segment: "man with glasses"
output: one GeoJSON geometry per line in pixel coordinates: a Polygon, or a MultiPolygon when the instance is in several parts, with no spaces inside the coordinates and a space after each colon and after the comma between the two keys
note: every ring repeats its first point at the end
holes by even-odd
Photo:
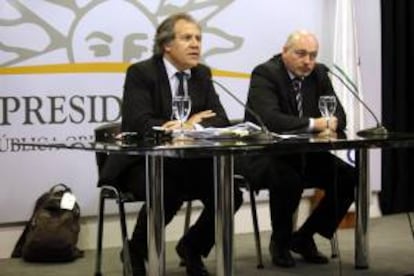
{"type": "MultiPolygon", "coordinates": [[[[328,152],[314,152],[312,153],[254,156],[245,158],[246,165],[244,171],[252,186],[258,189],[265,187],[269,189],[271,218],[273,230],[270,243],[270,252],[273,264],[283,267],[292,267],[296,264],[290,250],[301,255],[306,262],[323,264],[328,262],[328,258],[318,251],[313,236],[317,233],[328,239],[332,237],[354,199],[354,188],[357,182],[356,169],[328,152]],[[293,234],[293,216],[299,204],[303,190],[309,187],[317,187],[324,190],[325,195],[302,226],[293,234]]],[[[318,98],[323,95],[331,95],[336,97],[325,66],[316,62],[318,51],[318,42],[314,34],[306,31],[296,31],[289,36],[280,54],[276,55],[266,62],[257,66],[252,72],[247,105],[258,114],[269,130],[277,133],[290,132],[306,132],[320,133],[342,131],[346,125],[346,118],[343,108],[339,102],[335,114],[327,120],[318,109],[318,98]]],[[[245,120],[256,122],[254,118],[246,111],[245,120]]]]}

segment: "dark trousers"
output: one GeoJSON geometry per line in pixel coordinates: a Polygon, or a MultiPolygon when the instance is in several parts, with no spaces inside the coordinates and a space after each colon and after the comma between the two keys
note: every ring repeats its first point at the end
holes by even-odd
{"type": "MultiPolygon", "coordinates": [[[[191,247],[192,251],[204,256],[207,256],[214,244],[215,238],[215,213],[214,190],[213,158],[193,159],[174,159],[166,158],[164,165],[164,204],[165,226],[171,221],[176,213],[181,207],[184,201],[195,199],[201,200],[204,208],[199,217],[182,239],[186,246],[191,247]]],[[[146,204],[141,209],[138,216],[137,221],[131,240],[131,247],[139,252],[146,258],[147,252],[147,219],[146,204]]],[[[138,163],[137,167],[132,168],[129,172],[130,176],[129,179],[135,181],[128,181],[128,189],[137,195],[145,195],[145,167],[138,163]]],[[[238,187],[235,187],[234,196],[235,211],[242,205],[242,194],[238,187]]]]}
{"type": "Polygon", "coordinates": [[[304,189],[312,187],[324,189],[325,195],[298,231],[311,235],[318,233],[327,238],[331,238],[354,200],[357,181],[357,170],[337,157],[327,152],[317,152],[304,154],[252,157],[247,171],[249,180],[259,188],[268,187],[270,199],[270,209],[273,233],[273,237],[281,246],[289,244],[292,236],[293,224],[292,218],[299,204],[304,189]]]}

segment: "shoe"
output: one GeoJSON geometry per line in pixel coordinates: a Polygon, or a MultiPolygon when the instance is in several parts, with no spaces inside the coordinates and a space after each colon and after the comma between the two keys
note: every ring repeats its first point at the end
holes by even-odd
{"type": "MultiPolygon", "coordinates": [[[[140,255],[137,251],[132,248],[131,243],[129,243],[129,253],[132,271],[132,275],[135,276],[146,276],[145,260],[146,259],[140,255]]],[[[125,270],[127,265],[124,261],[125,259],[124,257],[126,253],[122,250],[121,250],[120,254],[120,258],[123,264],[125,270]]]]}
{"type": "Polygon", "coordinates": [[[186,246],[182,240],[181,240],[176,247],[176,251],[179,256],[183,261],[186,268],[187,275],[192,276],[206,276],[210,275],[203,262],[202,259],[201,255],[196,252],[193,251],[190,247],[186,246]]]}
{"type": "Polygon", "coordinates": [[[330,261],[329,260],[326,256],[320,252],[319,252],[314,241],[312,237],[310,237],[296,233],[292,236],[291,250],[294,252],[301,255],[306,262],[317,264],[326,264],[330,261]]]}
{"type": "Polygon", "coordinates": [[[293,267],[297,264],[296,263],[290,252],[289,247],[283,247],[277,246],[276,242],[272,239],[269,245],[269,249],[272,261],[273,264],[277,266],[287,268],[293,267]]]}
{"type": "Polygon", "coordinates": [[[140,259],[132,260],[131,261],[132,271],[132,275],[135,276],[146,276],[146,273],[145,262],[143,258],[140,259]]]}

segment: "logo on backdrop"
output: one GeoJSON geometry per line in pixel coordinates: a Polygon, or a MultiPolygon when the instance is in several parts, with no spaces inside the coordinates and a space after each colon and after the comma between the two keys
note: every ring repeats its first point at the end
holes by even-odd
{"type": "MultiPolygon", "coordinates": [[[[194,16],[203,29],[203,63],[210,57],[225,53],[237,51],[243,45],[243,38],[226,32],[225,24],[218,28],[211,20],[235,1],[233,0],[220,1],[172,0],[85,0],[63,1],[32,1],[6,0],[0,4],[0,79],[5,79],[9,85],[0,87],[0,126],[10,127],[41,126],[85,126],[85,132],[90,133],[90,124],[116,121],[120,119],[121,98],[124,72],[129,64],[148,58],[152,55],[153,39],[156,27],[169,15],[178,12],[186,12],[194,16]],[[22,78],[39,78],[46,75],[48,85],[43,84],[39,86],[27,84],[22,78]],[[100,73],[115,74],[114,81],[102,83],[100,73]],[[75,73],[77,81],[72,81],[75,73]]],[[[26,137],[22,135],[0,134],[0,151],[9,151],[9,142],[15,139],[36,139],[40,137],[26,137]]],[[[53,140],[58,138],[48,137],[53,140]]]]}
{"type": "Polygon", "coordinates": [[[2,31],[0,49],[0,66],[14,66],[20,64],[40,64],[53,61],[74,63],[91,62],[124,62],[129,63],[138,61],[148,57],[152,54],[153,38],[156,26],[169,15],[181,11],[190,13],[199,21],[203,31],[203,39],[209,42],[203,44],[204,50],[204,60],[210,56],[235,51],[240,48],[243,42],[243,38],[228,34],[223,28],[210,25],[209,21],[231,4],[234,0],[221,1],[213,0],[208,1],[138,0],[103,0],[51,1],[25,1],[9,0],[2,4],[4,11],[0,13],[0,27],[2,31]],[[49,55],[55,59],[41,58],[49,55]]]}

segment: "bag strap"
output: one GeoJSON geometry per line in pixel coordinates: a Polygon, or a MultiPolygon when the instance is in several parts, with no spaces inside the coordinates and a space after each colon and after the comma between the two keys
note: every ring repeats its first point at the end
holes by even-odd
{"type": "Polygon", "coordinates": [[[37,210],[39,210],[48,199],[55,196],[57,193],[61,193],[62,194],[66,192],[72,193],[71,189],[69,187],[62,183],[60,183],[51,187],[49,191],[41,195],[36,201],[35,206],[31,219],[33,219],[34,215],[36,214],[37,210]]]}
{"type": "Polygon", "coordinates": [[[70,192],[70,193],[72,192],[70,188],[64,184],[62,183],[60,183],[55,185],[50,188],[49,193],[53,194],[54,193],[60,191],[66,192],[70,192]]]}

